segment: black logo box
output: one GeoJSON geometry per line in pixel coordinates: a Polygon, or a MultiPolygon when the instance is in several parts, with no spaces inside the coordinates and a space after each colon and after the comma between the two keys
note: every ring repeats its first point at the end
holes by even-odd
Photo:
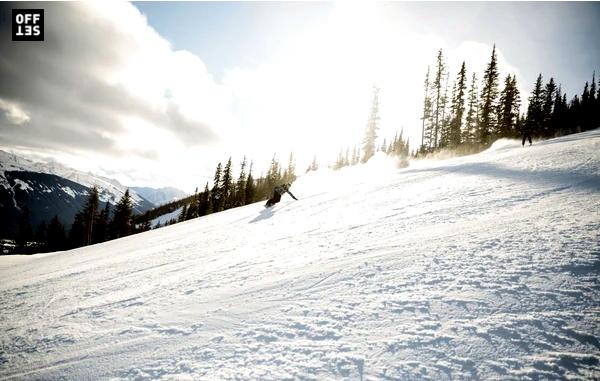
{"type": "Polygon", "coordinates": [[[12,9],[12,41],[44,41],[44,9],[12,9]]]}

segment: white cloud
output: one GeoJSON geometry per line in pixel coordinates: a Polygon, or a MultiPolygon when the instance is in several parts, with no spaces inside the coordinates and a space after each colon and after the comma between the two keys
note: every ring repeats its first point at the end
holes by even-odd
{"type": "MultiPolygon", "coordinates": [[[[233,155],[234,162],[239,162],[244,154],[255,161],[255,174],[260,174],[275,152],[283,162],[292,150],[299,159],[299,170],[317,154],[321,164],[329,164],[340,148],[360,143],[370,108],[373,83],[381,87],[381,138],[390,138],[403,127],[412,142],[420,140],[420,115],[422,104],[422,85],[427,65],[433,64],[437,49],[444,48],[450,67],[452,81],[463,58],[470,70],[483,71],[491,53],[491,46],[472,41],[453,48],[440,36],[414,34],[404,29],[402,19],[392,24],[381,22],[380,9],[373,3],[337,4],[327,23],[300,30],[288,36],[283,48],[255,66],[229,68],[221,81],[215,80],[200,57],[186,51],[177,51],[149,26],[144,16],[131,4],[119,2],[53,3],[45,8],[60,9],[61,19],[47,17],[45,46],[5,44],[0,48],[0,75],[11,80],[0,89],[0,106],[9,120],[23,124],[19,130],[0,123],[1,143],[52,154],[81,169],[103,171],[131,184],[172,185],[190,191],[211,177],[216,163],[233,155]]],[[[517,73],[497,49],[501,71],[517,73]]]]}
{"type": "Polygon", "coordinates": [[[0,110],[4,113],[5,117],[9,123],[16,125],[21,125],[31,120],[30,116],[23,110],[21,106],[14,102],[10,102],[2,99],[0,99],[0,110]]]}

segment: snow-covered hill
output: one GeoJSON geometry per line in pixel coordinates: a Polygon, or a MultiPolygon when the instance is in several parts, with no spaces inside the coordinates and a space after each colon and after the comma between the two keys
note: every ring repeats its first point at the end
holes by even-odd
{"type": "Polygon", "coordinates": [[[169,213],[164,214],[150,221],[150,225],[152,228],[156,228],[158,226],[162,226],[174,219],[177,220],[181,214],[182,210],[183,212],[183,207],[180,207],[174,211],[169,213]]]}
{"type": "Polygon", "coordinates": [[[291,189],[300,200],[285,199],[270,211],[255,204],[95,246],[45,255],[0,258],[0,379],[7,380],[251,380],[312,379],[317,380],[578,379],[600,379],[600,252],[598,236],[600,225],[600,130],[521,147],[517,142],[503,140],[479,155],[440,161],[422,161],[400,170],[380,156],[365,165],[336,172],[319,171],[300,178],[291,189]]]}

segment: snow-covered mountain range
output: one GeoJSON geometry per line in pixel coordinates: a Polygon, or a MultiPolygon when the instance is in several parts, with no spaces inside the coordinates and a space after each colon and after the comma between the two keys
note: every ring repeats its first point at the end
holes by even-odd
{"type": "Polygon", "coordinates": [[[188,196],[188,194],[178,189],[171,187],[156,188],[146,187],[131,187],[130,189],[134,190],[138,194],[154,204],[158,206],[170,202],[184,198],[188,196]]]}
{"type": "Polygon", "coordinates": [[[71,251],[39,255],[0,257],[0,380],[538,380],[600,380],[600,254],[598,236],[600,228],[600,130],[521,146],[518,141],[502,140],[478,155],[437,161],[413,161],[408,168],[398,169],[388,157],[376,156],[368,163],[334,172],[322,170],[305,174],[291,188],[299,202],[286,197],[270,210],[257,203],[112,241],[71,251]]]}
{"type": "MultiPolygon", "coordinates": [[[[0,220],[0,238],[12,237],[16,231],[17,222],[22,208],[26,206],[29,210],[33,227],[43,221],[49,222],[55,214],[67,226],[71,224],[74,216],[84,204],[89,189],[95,185],[99,188],[100,201],[104,203],[108,202],[115,205],[128,188],[115,180],[100,176],[75,170],[54,162],[37,162],[0,150],[0,211],[2,216],[0,220]]],[[[130,189],[135,212],[142,213],[156,205],[130,189]]]]}

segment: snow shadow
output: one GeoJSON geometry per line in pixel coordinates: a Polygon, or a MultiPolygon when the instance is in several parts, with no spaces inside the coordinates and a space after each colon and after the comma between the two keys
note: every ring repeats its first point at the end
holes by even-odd
{"type": "Polygon", "coordinates": [[[554,183],[560,185],[567,185],[571,187],[594,191],[600,190],[600,176],[552,169],[537,169],[533,171],[523,170],[518,170],[487,163],[468,163],[454,166],[420,169],[408,170],[403,173],[439,172],[456,173],[461,173],[471,175],[482,175],[492,177],[507,179],[517,182],[530,182],[538,184],[545,185],[554,183]]]}
{"type": "Polygon", "coordinates": [[[274,212],[274,211],[271,206],[260,211],[259,215],[249,222],[250,223],[254,223],[262,220],[267,219],[273,216],[274,212]]]}

